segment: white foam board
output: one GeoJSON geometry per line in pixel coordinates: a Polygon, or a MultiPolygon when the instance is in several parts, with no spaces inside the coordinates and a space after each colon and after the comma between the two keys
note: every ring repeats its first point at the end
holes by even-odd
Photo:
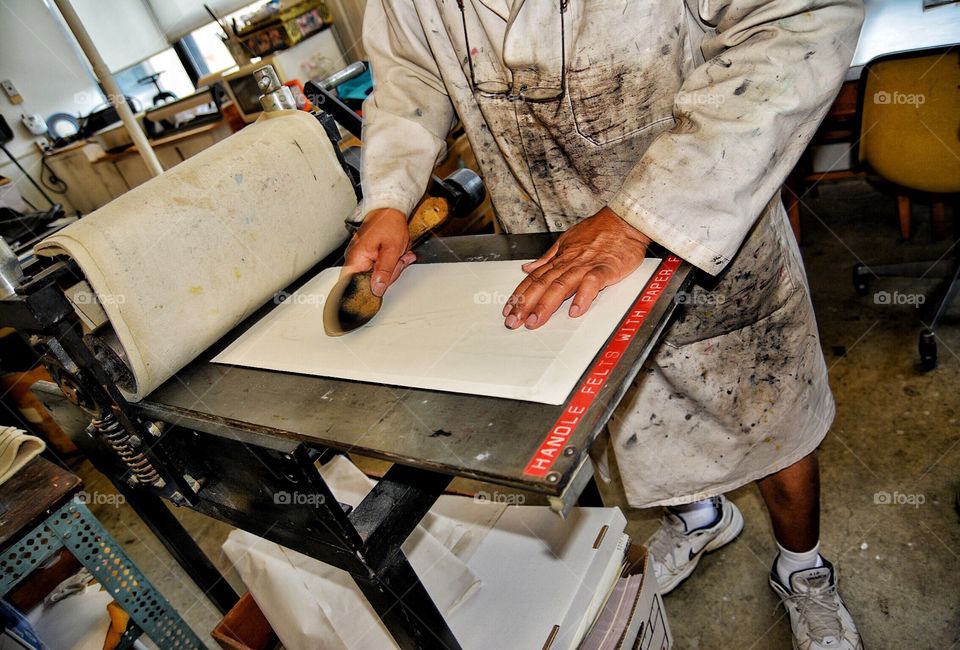
{"type": "Polygon", "coordinates": [[[325,269],[212,360],[217,363],[452,392],[459,392],[561,405],[658,266],[659,260],[650,258],[623,281],[601,292],[588,314],[576,319],[567,316],[567,303],[540,330],[508,330],[503,326],[502,305],[525,276],[518,261],[472,262],[412,265],[388,292],[380,312],[368,325],[341,337],[327,337],[322,326],[323,301],[341,273],[339,267],[325,269]]]}
{"type": "Polygon", "coordinates": [[[610,566],[619,567],[625,553],[621,538],[627,521],[618,508],[576,508],[565,521],[547,507],[513,506],[507,508],[467,564],[481,581],[482,587],[448,617],[448,623],[464,650],[499,648],[543,648],[548,639],[554,638],[549,650],[573,650],[591,622],[583,620],[590,615],[588,604],[597,595],[605,594],[617,573],[608,571],[610,566]],[[600,530],[607,527],[599,544],[600,530]]]}

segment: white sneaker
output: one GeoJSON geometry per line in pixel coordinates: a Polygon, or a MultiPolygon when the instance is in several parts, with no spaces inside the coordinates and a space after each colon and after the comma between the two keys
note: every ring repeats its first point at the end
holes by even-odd
{"type": "Polygon", "coordinates": [[[776,570],[778,555],[774,562],[770,577],[770,585],[777,594],[789,615],[792,629],[794,650],[862,650],[863,645],[851,615],[839,595],[833,565],[824,558],[822,567],[798,571],[791,574],[789,588],[781,582],[776,570]]]}
{"type": "Polygon", "coordinates": [[[661,526],[647,541],[648,550],[651,554],[652,564],[660,589],[661,594],[665,595],[675,588],[692,573],[703,555],[720,548],[735,539],[743,529],[744,521],[739,509],[730,501],[721,495],[718,499],[721,509],[721,516],[715,524],[709,527],[687,532],[685,523],[680,517],[667,510],[661,519],[661,526]]]}

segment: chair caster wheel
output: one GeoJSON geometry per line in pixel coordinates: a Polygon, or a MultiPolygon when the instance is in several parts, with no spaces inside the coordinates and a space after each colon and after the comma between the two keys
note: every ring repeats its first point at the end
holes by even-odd
{"type": "Polygon", "coordinates": [[[919,341],[920,367],[921,371],[926,372],[930,371],[936,368],[937,362],[937,349],[935,335],[931,330],[926,329],[920,333],[919,341]]]}
{"type": "Polygon", "coordinates": [[[853,283],[857,295],[862,297],[868,295],[869,291],[869,277],[870,273],[869,269],[866,265],[857,263],[853,269],[853,283]]]}

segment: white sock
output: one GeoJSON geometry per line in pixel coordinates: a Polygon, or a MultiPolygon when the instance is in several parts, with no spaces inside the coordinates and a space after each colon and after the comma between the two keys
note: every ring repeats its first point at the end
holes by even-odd
{"type": "Polygon", "coordinates": [[[717,500],[708,498],[703,500],[677,506],[670,506],[669,510],[683,521],[686,527],[686,532],[692,532],[699,529],[707,527],[716,522],[719,514],[719,509],[717,506],[717,500]]]}
{"type": "Polygon", "coordinates": [[[786,549],[778,543],[779,555],[776,568],[778,576],[782,584],[790,588],[790,584],[789,579],[792,573],[799,571],[823,566],[823,560],[819,553],[820,546],[819,541],[811,550],[804,552],[794,552],[786,549]]]}

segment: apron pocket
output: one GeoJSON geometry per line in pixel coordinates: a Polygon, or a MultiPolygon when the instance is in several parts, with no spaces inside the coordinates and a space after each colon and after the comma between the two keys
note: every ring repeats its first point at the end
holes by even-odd
{"type": "Polygon", "coordinates": [[[786,237],[794,237],[780,221],[786,221],[777,198],[769,204],[732,262],[719,278],[702,277],[689,293],[678,295],[677,300],[682,302],[683,313],[668,329],[663,339],[665,343],[677,347],[739,330],[762,320],[783,307],[794,294],[805,286],[802,263],[799,259],[793,259],[797,254],[786,237]]]}

